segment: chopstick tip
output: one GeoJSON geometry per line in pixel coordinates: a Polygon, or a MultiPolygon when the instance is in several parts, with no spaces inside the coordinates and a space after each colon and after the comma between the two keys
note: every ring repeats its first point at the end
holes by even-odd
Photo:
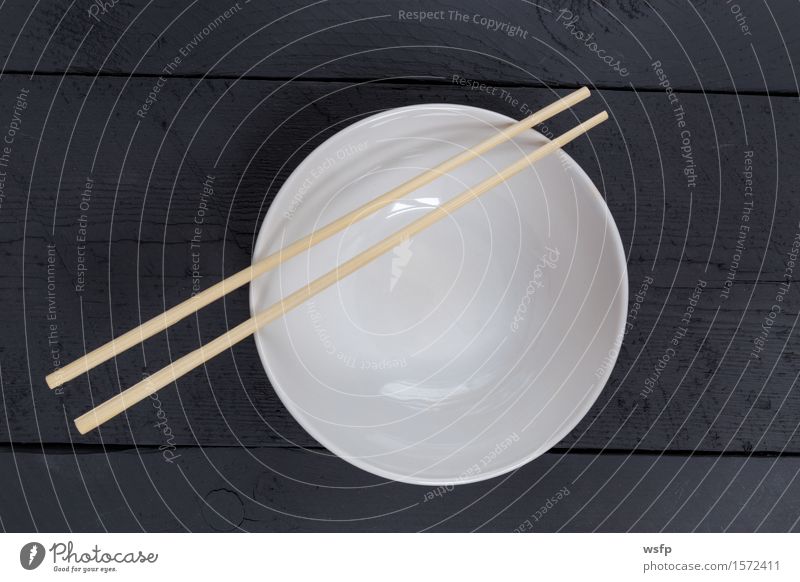
{"type": "Polygon", "coordinates": [[[78,431],[81,435],[85,435],[92,430],[98,426],[93,421],[91,417],[94,416],[92,411],[79,417],[74,419],[74,423],[78,431]]]}

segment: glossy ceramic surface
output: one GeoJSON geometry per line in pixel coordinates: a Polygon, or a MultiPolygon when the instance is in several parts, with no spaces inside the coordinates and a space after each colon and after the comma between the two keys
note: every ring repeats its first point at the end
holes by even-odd
{"type": "MultiPolygon", "coordinates": [[[[255,336],[260,356],[276,392],[298,422],[321,444],[350,463],[382,477],[416,484],[437,485],[478,481],[510,471],[542,454],[563,438],[587,412],[603,388],[616,359],[627,309],[627,278],[624,253],[614,221],[595,186],[570,157],[560,151],[528,169],[261,330],[255,336]]],[[[390,110],[353,124],[318,147],[296,169],[273,201],[256,242],[254,261],[311,232],[514,122],[492,111],[453,105],[421,105],[390,110]]],[[[389,206],[250,284],[251,311],[259,311],[330,269],[545,142],[545,138],[531,131],[389,206]]]]}

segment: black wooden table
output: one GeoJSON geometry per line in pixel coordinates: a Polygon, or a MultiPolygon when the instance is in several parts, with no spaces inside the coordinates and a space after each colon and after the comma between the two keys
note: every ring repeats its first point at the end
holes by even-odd
{"type": "MultiPolygon", "coordinates": [[[[800,529],[800,402],[797,323],[800,316],[800,134],[797,2],[637,1],[581,2],[379,1],[176,2],[12,1],[0,3],[0,392],[0,528],[11,531],[172,531],[193,530],[326,531],[430,530],[535,531],[784,531],[800,529]],[[568,148],[600,188],[617,222],[628,258],[631,305],[628,330],[611,380],[585,420],[551,452],[507,476],[446,491],[382,481],[330,455],[296,424],[273,392],[251,341],[245,341],[100,431],[81,438],[71,425],[74,416],[248,317],[247,293],[243,289],[58,391],[47,390],[45,374],[190,295],[195,262],[190,247],[205,180],[214,177],[199,241],[203,288],[249,264],[255,235],[273,196],[294,167],[320,142],[351,122],[386,108],[434,101],[485,107],[518,118],[584,83],[595,90],[594,101],[576,109],[581,116],[606,106],[612,119],[568,148]]],[[[574,122],[564,115],[549,128],[556,133],[574,122]]]]}

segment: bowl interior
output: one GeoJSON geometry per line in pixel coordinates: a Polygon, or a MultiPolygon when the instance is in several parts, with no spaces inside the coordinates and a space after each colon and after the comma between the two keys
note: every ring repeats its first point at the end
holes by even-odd
{"type": "MultiPolygon", "coordinates": [[[[564,152],[549,156],[256,333],[259,352],[276,392],[300,424],[326,448],[367,471],[396,480],[427,485],[476,481],[514,469],[552,447],[574,427],[596,399],[613,366],[622,334],[627,300],[627,279],[622,245],[609,211],[589,178],[564,152]]],[[[255,262],[514,122],[494,112],[456,105],[422,105],[387,111],[350,126],[321,145],[299,165],[273,201],[255,246],[255,262]]],[[[381,210],[251,283],[251,310],[257,312],[534,149],[547,140],[532,130],[381,210]]]]}

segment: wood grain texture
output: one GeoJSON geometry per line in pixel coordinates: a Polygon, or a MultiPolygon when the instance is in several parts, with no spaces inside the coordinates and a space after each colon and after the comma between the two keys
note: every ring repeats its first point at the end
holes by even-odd
{"type": "Polygon", "coordinates": [[[105,10],[90,12],[93,4],[61,0],[32,7],[28,2],[6,2],[0,12],[7,34],[0,38],[0,55],[6,55],[5,68],[10,71],[61,72],[159,75],[177,56],[181,60],[173,75],[327,79],[377,79],[392,76],[412,76],[427,81],[448,79],[454,74],[477,80],[537,86],[574,86],[589,83],[602,87],[657,89],[659,81],[649,65],[658,60],[671,70],[673,86],[686,90],[798,93],[791,57],[797,54],[800,38],[795,22],[797,6],[789,0],[744,6],[736,14],[729,3],[706,1],[631,2],[626,0],[566,4],[549,0],[492,3],[481,0],[444,1],[433,4],[419,0],[341,1],[282,0],[268,3],[217,0],[187,4],[163,0],[145,5],[122,1],[105,10]],[[441,16],[422,20],[409,14],[421,11],[441,12],[441,16]]]}
{"type": "MultiPolygon", "coordinates": [[[[144,119],[136,114],[154,85],[151,78],[102,78],[5,75],[0,80],[2,116],[9,119],[19,91],[30,90],[21,133],[14,145],[0,216],[4,270],[0,274],[0,297],[6,307],[2,355],[3,441],[67,443],[76,438],[67,420],[248,317],[247,292],[239,291],[119,359],[74,382],[61,394],[49,393],[42,380],[56,357],[70,360],[191,294],[191,243],[205,179],[213,174],[214,194],[207,200],[201,237],[200,284],[204,287],[248,265],[255,235],[271,199],[294,166],[323,139],[362,116],[384,108],[423,102],[461,103],[494,109],[519,119],[520,109],[495,96],[461,87],[396,84],[168,79],[144,119]],[[84,204],[87,178],[93,186],[84,204]]],[[[696,187],[688,188],[681,132],[665,92],[603,91],[577,110],[580,118],[606,107],[613,119],[568,148],[606,196],[628,253],[631,296],[652,276],[610,384],[583,423],[561,445],[565,447],[732,452],[800,450],[794,328],[800,306],[795,273],[760,358],[749,355],[777,296],[800,220],[796,190],[799,183],[797,125],[783,122],[797,113],[796,99],[786,97],[677,94],[689,129],[696,187]],[[707,282],[686,333],[651,394],[642,392],[681,323],[698,279],[707,282]],[[754,204],[744,224],[746,151],[753,151],[754,204]],[[727,299],[723,293],[727,280],[733,282],[727,299]]],[[[285,411],[272,390],[249,340],[162,393],[161,402],[177,444],[228,445],[316,445],[285,411]]],[[[141,406],[101,432],[104,443],[161,444],[155,407],[141,406]]],[[[549,89],[515,88],[514,96],[534,108],[553,100],[549,89]]],[[[575,123],[568,116],[550,128],[557,133],[575,123]]]]}
{"type": "Polygon", "coordinates": [[[800,515],[799,488],[800,458],[700,457],[685,459],[677,456],[549,453],[507,476],[448,490],[382,481],[328,455],[295,449],[179,448],[165,454],[153,448],[89,452],[39,449],[0,450],[0,469],[6,477],[0,504],[0,522],[8,531],[316,531],[563,531],[644,532],[667,531],[797,531],[800,515]]]}
{"type": "MultiPolygon", "coordinates": [[[[0,12],[0,140],[15,126],[14,142],[0,156],[0,530],[9,531],[798,531],[800,459],[797,320],[800,315],[799,270],[788,270],[800,243],[800,134],[796,61],[800,51],[797,2],[729,3],[707,0],[551,2],[542,1],[296,0],[118,3],[103,10],[89,2],[5,0],[0,12]],[[618,225],[628,257],[632,316],[612,378],[588,416],[556,449],[507,476],[446,491],[381,481],[328,454],[295,423],[270,387],[252,342],[247,340],[94,435],[77,437],[73,417],[249,317],[248,297],[243,289],[55,393],[45,387],[44,374],[189,296],[196,265],[201,289],[248,265],[255,235],[275,194],[296,165],[320,142],[358,119],[388,107],[435,102],[468,104],[498,111],[517,119],[581,83],[604,89],[577,111],[581,118],[607,108],[612,120],[567,148],[600,188],[618,225]],[[199,264],[189,247],[202,211],[199,264]],[[434,9],[444,14],[424,21],[405,13],[434,9]],[[214,194],[203,197],[210,175],[214,194]]],[[[567,116],[540,130],[557,134],[576,122],[567,116]]]]}

